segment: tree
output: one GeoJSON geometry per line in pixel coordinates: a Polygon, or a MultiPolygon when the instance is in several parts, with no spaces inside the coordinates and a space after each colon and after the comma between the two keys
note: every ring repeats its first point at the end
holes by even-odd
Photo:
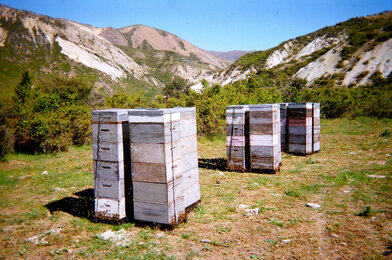
{"type": "Polygon", "coordinates": [[[176,75],[175,75],[170,83],[164,87],[163,92],[164,96],[167,98],[173,97],[178,98],[183,94],[188,92],[190,88],[190,84],[188,80],[176,75]]]}

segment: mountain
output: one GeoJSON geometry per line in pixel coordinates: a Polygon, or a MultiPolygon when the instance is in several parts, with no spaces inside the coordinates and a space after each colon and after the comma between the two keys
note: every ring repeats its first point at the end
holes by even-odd
{"type": "MultiPolygon", "coordinates": [[[[264,75],[283,75],[293,80],[305,80],[307,86],[317,85],[324,80],[332,81],[335,86],[355,86],[369,84],[376,75],[385,78],[391,75],[392,67],[392,12],[385,12],[377,15],[356,18],[324,28],[312,33],[292,39],[282,43],[278,46],[264,51],[253,52],[243,56],[228,67],[219,72],[204,78],[211,84],[217,84],[226,85],[237,81],[246,79],[249,74],[264,75]]],[[[203,84],[199,83],[191,87],[196,90],[201,89],[203,84]]]]}
{"type": "Polygon", "coordinates": [[[225,52],[215,51],[209,51],[209,53],[217,57],[219,57],[233,62],[237,60],[239,58],[245,55],[246,54],[253,52],[254,51],[248,51],[234,50],[232,51],[225,52]]]}
{"type": "Polygon", "coordinates": [[[29,70],[38,78],[44,78],[53,73],[69,76],[81,77],[94,83],[97,88],[104,92],[112,92],[119,88],[127,91],[144,90],[155,92],[169,82],[176,74],[194,83],[227,66],[232,62],[215,56],[168,32],[142,25],[137,25],[116,29],[111,27],[100,28],[64,19],[54,18],[22,10],[14,9],[0,4],[0,95],[8,95],[10,87],[18,82],[21,70],[29,70]]]}

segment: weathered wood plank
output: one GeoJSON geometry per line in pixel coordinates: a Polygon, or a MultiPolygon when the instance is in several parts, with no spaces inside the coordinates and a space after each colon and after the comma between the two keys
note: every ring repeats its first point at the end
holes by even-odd
{"type": "Polygon", "coordinates": [[[173,122],[172,124],[168,123],[165,124],[161,123],[132,123],[132,121],[129,125],[130,129],[130,138],[132,143],[148,143],[152,144],[156,143],[161,144],[170,143],[172,140],[176,141],[180,139],[180,122],[173,122]],[[171,130],[172,128],[175,129],[177,128],[177,130],[171,130]]]}
{"type": "Polygon", "coordinates": [[[137,220],[147,221],[152,222],[164,224],[177,224],[175,219],[180,220],[181,216],[185,214],[184,200],[183,196],[176,199],[176,208],[173,203],[166,205],[168,204],[163,204],[147,202],[135,201],[134,204],[134,218],[137,220]]]}
{"type": "Polygon", "coordinates": [[[280,146],[280,133],[272,135],[250,135],[250,146],[268,146],[266,147],[278,145],[280,146]]]}
{"type": "Polygon", "coordinates": [[[95,181],[94,189],[95,193],[95,197],[100,197],[119,200],[119,199],[124,198],[125,198],[125,192],[124,179],[116,180],[111,179],[103,177],[104,178],[95,178],[94,183],[95,181]]]}
{"type": "Polygon", "coordinates": [[[245,137],[243,136],[226,136],[226,146],[232,147],[233,146],[240,146],[244,147],[245,145],[245,137]]]}
{"type": "Polygon", "coordinates": [[[97,124],[101,119],[101,123],[106,124],[123,122],[124,121],[128,121],[128,113],[129,109],[108,109],[104,110],[95,110],[91,112],[91,117],[93,124],[97,124]]]}
{"type": "Polygon", "coordinates": [[[281,132],[281,128],[280,124],[270,122],[272,123],[259,124],[255,123],[251,124],[250,125],[249,129],[250,135],[263,135],[270,134],[268,135],[276,134],[281,132]]]}
{"type": "Polygon", "coordinates": [[[169,145],[165,144],[133,143],[131,145],[131,162],[161,163],[165,164],[172,161],[172,152],[173,154],[173,161],[177,160],[181,158],[181,154],[180,143],[179,141],[173,143],[173,148],[169,145]]]}
{"type": "Polygon", "coordinates": [[[110,179],[117,180],[124,179],[124,163],[123,161],[115,162],[95,161],[93,161],[93,167],[94,177],[97,178],[102,178],[104,177],[110,179]]]}
{"type": "MultiPolygon", "coordinates": [[[[121,143],[111,143],[101,142],[100,145],[100,151],[99,149],[100,156],[100,160],[104,161],[117,162],[124,161],[123,148],[123,144],[121,143]]],[[[98,160],[98,155],[97,153],[98,149],[98,145],[95,143],[93,143],[93,160],[98,160]]]]}
{"type": "Polygon", "coordinates": [[[122,124],[101,124],[101,129],[100,133],[98,130],[100,125],[96,124],[92,124],[92,137],[93,143],[97,143],[98,139],[98,135],[100,135],[100,141],[104,142],[119,143],[123,142],[122,128],[122,124]]]}
{"type": "Polygon", "coordinates": [[[119,200],[104,198],[96,197],[95,200],[95,213],[98,218],[105,219],[116,220],[120,220],[126,217],[126,212],[125,199],[123,198],[119,200]]]}

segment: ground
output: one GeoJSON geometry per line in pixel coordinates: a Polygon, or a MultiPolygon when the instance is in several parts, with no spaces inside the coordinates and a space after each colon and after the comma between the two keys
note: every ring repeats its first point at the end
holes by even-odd
{"type": "Polygon", "coordinates": [[[368,258],[392,258],[392,119],[357,118],[348,119],[322,120],[321,151],[313,155],[301,156],[283,154],[283,164],[279,173],[271,174],[226,172],[225,167],[225,136],[212,139],[200,138],[198,144],[201,193],[201,204],[189,214],[187,222],[171,230],[143,223],[126,223],[118,224],[93,222],[93,193],[92,152],[90,147],[74,147],[70,151],[53,155],[29,155],[15,154],[8,156],[8,161],[0,163],[0,258],[135,258],[242,259],[299,258],[303,259],[368,258]],[[318,210],[305,205],[310,202],[322,205],[318,210]],[[260,213],[248,214],[249,208],[260,213]]]}

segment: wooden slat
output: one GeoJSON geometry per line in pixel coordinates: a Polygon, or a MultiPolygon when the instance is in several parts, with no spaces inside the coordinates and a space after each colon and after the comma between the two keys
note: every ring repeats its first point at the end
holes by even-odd
{"type": "Polygon", "coordinates": [[[92,137],[93,143],[97,143],[98,135],[99,134],[100,134],[100,141],[103,142],[115,143],[119,143],[123,142],[122,128],[122,124],[101,124],[101,129],[100,133],[98,133],[98,124],[92,124],[92,137]]]}
{"type": "Polygon", "coordinates": [[[94,190],[95,192],[95,197],[100,197],[119,200],[120,199],[125,198],[125,196],[124,179],[117,180],[109,179],[104,177],[102,178],[95,178],[94,182],[95,182],[94,190]]]}
{"type": "MultiPolygon", "coordinates": [[[[123,148],[123,144],[121,143],[109,143],[101,142],[100,147],[100,159],[103,161],[117,162],[124,161],[123,148]]],[[[97,160],[97,151],[98,149],[97,144],[93,143],[93,160],[97,160]]]]}
{"type": "Polygon", "coordinates": [[[110,179],[117,180],[124,179],[124,163],[123,161],[117,162],[93,161],[93,167],[94,177],[102,178],[104,177],[110,179]]]}

